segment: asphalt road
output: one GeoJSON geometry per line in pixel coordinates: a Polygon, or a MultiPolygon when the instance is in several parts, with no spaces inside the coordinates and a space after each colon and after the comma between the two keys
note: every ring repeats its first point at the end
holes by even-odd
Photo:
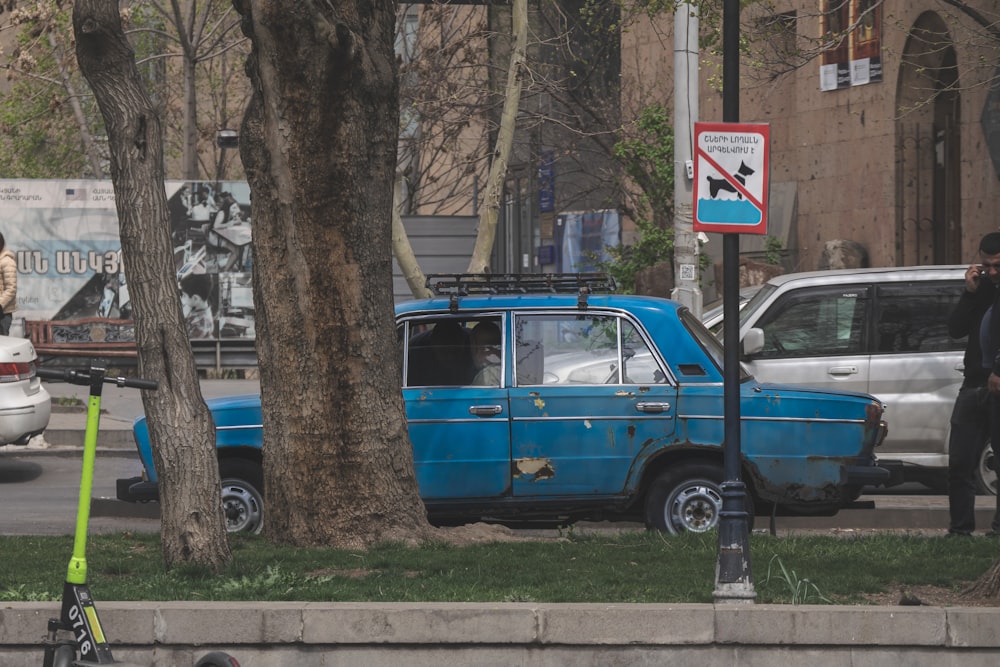
{"type": "MultiPolygon", "coordinates": [[[[80,451],[66,450],[59,452],[28,452],[5,446],[0,452],[0,535],[68,535],[73,533],[79,497],[81,458],[80,451]]],[[[828,531],[842,533],[869,530],[900,530],[942,533],[947,526],[947,496],[941,493],[932,493],[917,485],[909,485],[866,495],[861,499],[874,502],[877,509],[842,511],[834,517],[777,517],[776,530],[778,535],[806,531],[828,531]]],[[[115,500],[115,479],[138,475],[141,467],[133,453],[126,451],[100,453],[96,459],[89,530],[94,533],[129,531],[158,531],[157,504],[137,505],[115,500]]],[[[977,523],[980,531],[988,530],[996,499],[984,496],[977,499],[977,523]]],[[[640,528],[638,524],[597,524],[583,523],[574,528],[578,531],[640,528]]],[[[767,517],[756,517],[756,530],[768,530],[767,517]]]]}
{"type": "MultiPolygon", "coordinates": [[[[70,534],[74,532],[79,499],[81,457],[79,452],[68,452],[64,455],[17,454],[4,451],[0,458],[0,535],[53,535],[70,534]]],[[[131,477],[139,474],[141,467],[135,456],[100,456],[95,461],[95,476],[92,498],[115,499],[115,480],[120,477],[131,477]]],[[[93,505],[89,531],[96,533],[128,530],[159,531],[159,519],[130,516],[96,516],[99,505],[96,501],[93,505]]]]}
{"type": "MultiPolygon", "coordinates": [[[[0,535],[41,535],[72,534],[78,505],[81,460],[79,448],[59,451],[26,451],[18,447],[0,447],[0,535]]],[[[943,533],[948,524],[946,495],[918,485],[905,485],[891,490],[872,492],[861,499],[875,503],[876,509],[842,511],[834,517],[778,517],[775,524],[777,534],[805,531],[829,531],[845,533],[867,530],[900,530],[943,533]]],[[[115,479],[139,475],[141,468],[133,449],[126,447],[117,451],[99,452],[96,462],[90,525],[91,532],[158,531],[157,504],[140,506],[115,500],[115,479]]],[[[114,423],[118,429],[130,427],[132,419],[143,411],[139,391],[106,385],[103,395],[102,430],[106,423],[114,423]]],[[[208,380],[201,383],[205,397],[259,392],[257,381],[208,380]]],[[[977,525],[980,531],[988,530],[994,512],[995,498],[982,496],[977,499],[977,525]]],[[[55,382],[48,387],[52,396],[85,398],[88,389],[55,382]]],[[[577,524],[575,530],[637,528],[639,524],[577,524]]],[[[85,415],[79,414],[55,421],[81,428],[85,415]]],[[[768,517],[756,517],[756,530],[769,529],[768,517]]]]}

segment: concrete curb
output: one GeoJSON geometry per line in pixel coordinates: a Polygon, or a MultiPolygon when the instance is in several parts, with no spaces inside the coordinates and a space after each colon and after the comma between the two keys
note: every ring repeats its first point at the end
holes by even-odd
{"type": "MultiPolygon", "coordinates": [[[[226,650],[248,667],[357,664],[397,667],[403,654],[409,667],[447,663],[469,665],[529,664],[536,665],[681,664],[717,665],[801,663],[824,667],[864,664],[876,667],[921,664],[995,665],[1000,647],[1000,608],[967,608],[822,606],[801,605],[440,603],[160,602],[114,602],[98,604],[103,626],[116,658],[156,665],[190,665],[198,651],[226,650]]],[[[57,603],[9,603],[0,612],[0,662],[8,667],[39,664],[39,643],[47,619],[59,612],[57,603]]]]}

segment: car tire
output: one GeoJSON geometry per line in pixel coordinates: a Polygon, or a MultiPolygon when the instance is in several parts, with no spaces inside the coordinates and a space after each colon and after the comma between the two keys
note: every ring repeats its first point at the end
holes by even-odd
{"type": "Polygon", "coordinates": [[[996,495],[998,490],[998,475],[995,469],[996,463],[991,445],[988,441],[979,458],[975,474],[977,491],[981,495],[996,495]]]}
{"type": "Polygon", "coordinates": [[[222,459],[219,464],[222,490],[222,500],[227,532],[245,532],[258,535],[263,527],[264,512],[263,487],[263,473],[259,464],[245,459],[222,459]]]}
{"type": "Polygon", "coordinates": [[[212,652],[205,655],[197,661],[195,667],[239,667],[238,661],[227,653],[221,652],[212,652]]]}
{"type": "MultiPolygon", "coordinates": [[[[723,479],[722,468],[709,463],[687,463],[659,475],[650,486],[645,503],[645,519],[647,527],[673,534],[688,532],[706,532],[717,527],[722,506],[721,484],[723,479]]],[[[748,530],[752,529],[753,515],[752,509],[748,514],[748,530]]],[[[746,504],[752,503],[748,492],[746,504]]]]}
{"type": "Polygon", "coordinates": [[[63,645],[56,648],[53,655],[52,667],[71,667],[74,665],[76,658],[76,650],[71,646],[63,645]]]}

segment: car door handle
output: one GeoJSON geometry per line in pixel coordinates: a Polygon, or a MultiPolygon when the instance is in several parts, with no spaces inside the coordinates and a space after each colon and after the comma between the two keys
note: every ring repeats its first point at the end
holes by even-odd
{"type": "Polygon", "coordinates": [[[638,411],[648,413],[661,413],[669,411],[671,406],[666,402],[637,402],[635,406],[638,411]]]}
{"type": "Polygon", "coordinates": [[[830,375],[838,376],[839,375],[852,375],[858,373],[858,367],[854,366],[842,366],[838,367],[831,367],[828,371],[830,375]]]}
{"type": "Polygon", "coordinates": [[[502,413],[503,409],[501,405],[474,405],[469,407],[469,413],[475,416],[485,417],[498,415],[502,413]]]}

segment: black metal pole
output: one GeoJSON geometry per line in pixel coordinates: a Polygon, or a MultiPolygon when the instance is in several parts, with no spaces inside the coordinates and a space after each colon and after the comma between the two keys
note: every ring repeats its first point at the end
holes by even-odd
{"type": "MultiPolygon", "coordinates": [[[[752,603],[755,599],[750,560],[748,518],[745,508],[746,488],[740,478],[741,445],[740,436],[739,276],[738,271],[739,249],[739,234],[726,233],[723,238],[724,340],[724,471],[725,479],[722,485],[722,506],[719,523],[719,540],[714,597],[716,602],[735,602],[752,603]]],[[[724,0],[723,27],[723,122],[739,122],[739,0],[724,0]]]]}

